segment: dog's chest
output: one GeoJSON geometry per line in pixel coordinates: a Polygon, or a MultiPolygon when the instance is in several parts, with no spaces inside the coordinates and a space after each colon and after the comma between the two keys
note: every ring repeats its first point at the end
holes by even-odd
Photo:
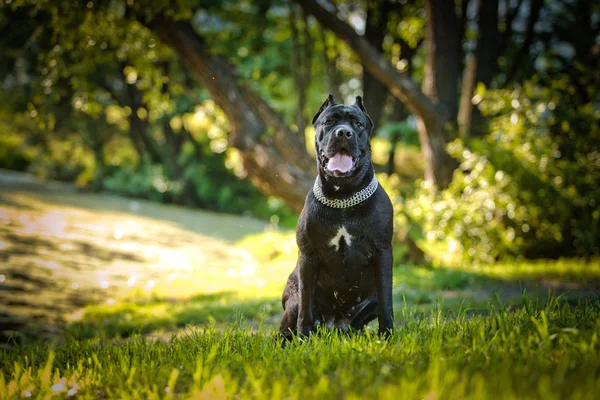
{"type": "Polygon", "coordinates": [[[351,224],[345,223],[333,225],[324,230],[319,260],[319,280],[318,285],[326,304],[334,304],[338,307],[350,306],[358,303],[372,292],[374,283],[373,268],[369,268],[373,261],[373,239],[368,230],[362,229],[360,224],[351,224]]]}
{"type": "Polygon", "coordinates": [[[352,243],[353,236],[349,233],[345,226],[342,225],[327,243],[329,247],[332,247],[335,251],[339,251],[342,247],[346,246],[351,247],[352,243]]]}
{"type": "Polygon", "coordinates": [[[365,235],[365,231],[361,229],[357,225],[345,222],[347,223],[330,224],[327,228],[323,230],[320,239],[320,252],[323,258],[333,261],[345,263],[349,262],[363,264],[370,257],[371,251],[368,235],[365,235]]]}
{"type": "Polygon", "coordinates": [[[306,254],[311,254],[318,259],[319,264],[328,268],[343,268],[347,270],[353,266],[366,266],[372,257],[378,235],[376,227],[372,223],[373,218],[369,210],[363,210],[359,213],[354,210],[333,210],[325,208],[309,209],[309,211],[313,211],[302,216],[299,222],[297,233],[297,238],[300,251],[306,254]]]}

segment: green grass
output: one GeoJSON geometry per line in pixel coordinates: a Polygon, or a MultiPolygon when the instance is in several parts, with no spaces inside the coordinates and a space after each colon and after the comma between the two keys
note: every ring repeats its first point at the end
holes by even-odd
{"type": "Polygon", "coordinates": [[[389,341],[381,340],[371,329],[362,334],[341,336],[333,332],[321,332],[303,343],[297,341],[283,349],[273,337],[270,329],[260,328],[253,334],[242,324],[224,331],[212,329],[192,330],[169,341],[151,341],[141,337],[134,337],[126,341],[70,340],[55,346],[26,344],[0,351],[0,398],[17,398],[29,394],[34,398],[62,397],[76,391],[79,398],[299,398],[479,399],[486,398],[522,399],[533,398],[556,399],[595,399],[600,388],[600,307],[596,301],[574,306],[552,299],[541,309],[530,303],[516,311],[491,307],[487,316],[468,317],[463,313],[448,318],[438,309],[425,314],[408,307],[397,310],[397,331],[389,341]]]}
{"type": "Polygon", "coordinates": [[[570,260],[519,262],[482,267],[456,265],[449,269],[399,265],[395,266],[393,295],[397,330],[388,342],[376,336],[376,322],[371,323],[365,333],[345,336],[323,331],[303,343],[296,341],[283,350],[274,336],[281,314],[280,297],[289,272],[293,269],[297,254],[293,232],[263,231],[266,225],[253,219],[225,216],[109,196],[78,193],[66,187],[4,180],[0,199],[0,260],[3,264],[0,293],[0,398],[149,398],[404,398],[409,399],[554,398],[595,399],[600,388],[599,305],[600,260],[570,260]]]}

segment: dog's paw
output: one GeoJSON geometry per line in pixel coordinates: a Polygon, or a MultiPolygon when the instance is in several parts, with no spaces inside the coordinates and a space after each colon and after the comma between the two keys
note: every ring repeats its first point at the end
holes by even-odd
{"type": "Polygon", "coordinates": [[[393,329],[391,328],[380,328],[378,332],[379,336],[383,339],[386,340],[390,339],[393,335],[393,329]]]}
{"type": "Polygon", "coordinates": [[[310,337],[313,333],[313,327],[311,326],[298,326],[297,331],[298,336],[301,338],[306,338],[310,337]]]}
{"type": "Polygon", "coordinates": [[[305,329],[307,330],[299,330],[297,336],[301,339],[306,339],[313,335],[313,331],[309,329],[305,329]]]}
{"type": "Polygon", "coordinates": [[[288,330],[284,331],[280,331],[279,333],[279,337],[283,337],[285,340],[290,341],[293,339],[294,334],[291,330],[288,330]]]}

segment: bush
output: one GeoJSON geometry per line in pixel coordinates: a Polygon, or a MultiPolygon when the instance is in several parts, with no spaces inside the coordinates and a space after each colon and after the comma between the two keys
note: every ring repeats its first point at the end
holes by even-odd
{"type": "Polygon", "coordinates": [[[28,146],[23,152],[29,156],[31,161],[28,167],[28,171],[42,178],[71,182],[75,182],[78,184],[87,184],[93,179],[94,163],[93,153],[77,138],[73,138],[66,140],[55,140],[49,141],[46,145],[36,144],[28,146]]]}
{"type": "Polygon", "coordinates": [[[23,136],[12,132],[5,127],[0,129],[0,168],[11,169],[21,171],[25,171],[30,163],[30,159],[26,158],[22,151],[24,139],[23,136]]]}
{"type": "Polygon", "coordinates": [[[103,183],[103,187],[107,190],[135,197],[145,198],[156,201],[164,202],[180,195],[182,190],[182,185],[180,182],[169,180],[162,165],[153,165],[147,162],[143,162],[138,168],[131,165],[125,165],[116,170],[110,175],[104,178],[103,183]]]}
{"type": "Polygon", "coordinates": [[[264,196],[249,182],[238,177],[226,167],[226,155],[222,153],[215,153],[210,149],[209,144],[200,142],[203,148],[202,157],[195,157],[192,147],[186,145],[178,163],[184,166],[183,179],[173,179],[164,165],[152,165],[147,159],[142,160],[139,165],[123,164],[108,169],[102,180],[101,187],[112,192],[167,203],[187,204],[214,211],[248,215],[270,220],[274,225],[293,226],[297,218],[295,212],[287,208],[282,201],[264,196]]]}
{"type": "Polygon", "coordinates": [[[480,88],[481,110],[490,120],[490,130],[487,136],[466,142],[457,139],[448,146],[449,153],[460,161],[460,168],[455,172],[453,181],[447,189],[438,193],[424,182],[407,204],[406,212],[427,231],[426,241],[435,251],[444,262],[469,261],[492,263],[498,259],[515,256],[555,258],[561,256],[588,256],[600,254],[600,153],[600,111],[592,103],[578,104],[565,82],[558,80],[549,88],[542,89],[534,80],[515,90],[494,90],[486,93],[480,88]]]}

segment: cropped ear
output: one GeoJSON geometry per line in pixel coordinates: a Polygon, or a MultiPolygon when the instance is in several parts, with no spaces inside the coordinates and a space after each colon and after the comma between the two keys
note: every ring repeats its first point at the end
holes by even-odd
{"type": "Polygon", "coordinates": [[[371,133],[374,127],[374,126],[373,122],[368,114],[368,113],[362,102],[362,97],[360,96],[356,96],[354,105],[358,107],[366,116],[368,120],[370,125],[369,130],[369,134],[371,133]]]}
{"type": "Polygon", "coordinates": [[[312,123],[314,125],[316,121],[322,112],[329,107],[335,105],[336,103],[333,94],[329,94],[327,99],[325,101],[321,106],[319,110],[315,115],[313,118],[312,123]]]}

